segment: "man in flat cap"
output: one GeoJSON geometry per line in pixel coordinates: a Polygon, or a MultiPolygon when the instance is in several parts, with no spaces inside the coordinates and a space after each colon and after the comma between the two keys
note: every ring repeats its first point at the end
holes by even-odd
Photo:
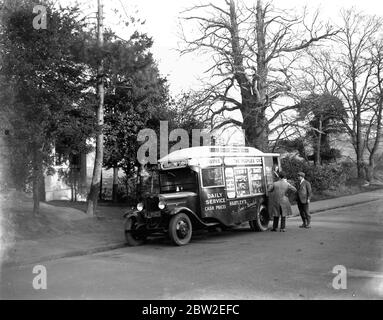
{"type": "Polygon", "coordinates": [[[309,211],[309,205],[312,194],[311,183],[306,180],[305,179],[305,173],[301,172],[298,172],[298,176],[299,182],[297,189],[297,201],[298,207],[303,223],[300,227],[301,228],[311,228],[310,224],[311,220],[311,217],[309,211]]]}

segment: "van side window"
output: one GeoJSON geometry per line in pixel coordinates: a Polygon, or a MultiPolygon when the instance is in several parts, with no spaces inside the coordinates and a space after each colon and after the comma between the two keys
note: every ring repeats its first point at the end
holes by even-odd
{"type": "Polygon", "coordinates": [[[251,194],[255,194],[264,193],[263,181],[262,176],[262,167],[255,167],[247,169],[249,170],[250,184],[250,188],[251,194]]]}
{"type": "Polygon", "coordinates": [[[223,175],[221,166],[216,168],[206,168],[201,170],[202,179],[203,187],[207,187],[224,186],[223,175]]]}
{"type": "Polygon", "coordinates": [[[237,193],[237,196],[240,197],[250,195],[249,182],[247,168],[235,168],[234,171],[235,181],[237,193]]]}
{"type": "Polygon", "coordinates": [[[228,198],[243,197],[264,193],[263,170],[261,166],[256,167],[232,168],[226,168],[225,172],[226,178],[226,184],[227,196],[228,198]]]}
{"type": "Polygon", "coordinates": [[[226,187],[227,198],[231,199],[236,197],[236,193],[234,177],[234,172],[233,168],[225,168],[226,187]]]}

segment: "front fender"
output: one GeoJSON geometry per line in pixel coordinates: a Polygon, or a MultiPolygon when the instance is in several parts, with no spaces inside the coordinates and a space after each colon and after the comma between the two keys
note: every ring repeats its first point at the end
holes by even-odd
{"type": "Polygon", "coordinates": [[[186,207],[177,207],[173,209],[172,209],[169,214],[171,216],[173,216],[181,212],[183,212],[187,214],[192,221],[192,223],[202,226],[207,226],[193,211],[186,207]]]}
{"type": "Polygon", "coordinates": [[[133,218],[137,223],[137,227],[141,227],[145,226],[145,220],[143,216],[143,212],[145,211],[140,211],[136,210],[132,212],[128,212],[124,214],[124,217],[125,221],[131,218],[133,218]]]}
{"type": "Polygon", "coordinates": [[[123,216],[125,218],[129,218],[134,217],[138,218],[139,211],[135,210],[136,211],[130,211],[126,212],[123,216]]]}

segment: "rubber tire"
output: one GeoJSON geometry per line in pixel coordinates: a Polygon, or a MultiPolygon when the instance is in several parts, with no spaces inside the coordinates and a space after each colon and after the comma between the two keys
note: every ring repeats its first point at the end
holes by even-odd
{"type": "Polygon", "coordinates": [[[127,232],[127,230],[135,230],[135,219],[133,218],[127,218],[125,222],[125,236],[126,242],[128,246],[137,246],[141,245],[145,242],[146,238],[146,236],[144,235],[135,235],[131,233],[133,232],[127,232]]]}
{"type": "Polygon", "coordinates": [[[259,232],[263,232],[268,230],[269,223],[270,221],[268,212],[266,207],[261,207],[260,210],[257,211],[256,219],[251,221],[249,221],[249,223],[251,230],[259,232]],[[267,223],[265,222],[267,219],[267,223]],[[263,224],[262,222],[263,219],[263,224]]]}
{"type": "Polygon", "coordinates": [[[184,213],[179,213],[172,217],[169,223],[169,236],[174,245],[181,246],[188,244],[190,242],[192,235],[192,224],[190,218],[184,213]],[[188,232],[185,238],[180,238],[178,234],[177,233],[177,226],[180,221],[187,223],[188,227],[188,232]]]}

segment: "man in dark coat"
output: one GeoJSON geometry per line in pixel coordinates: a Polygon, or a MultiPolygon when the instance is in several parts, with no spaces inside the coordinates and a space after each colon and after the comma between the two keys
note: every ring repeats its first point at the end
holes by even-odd
{"type": "Polygon", "coordinates": [[[300,227],[301,228],[311,228],[311,217],[309,211],[309,205],[312,194],[311,184],[306,180],[305,179],[305,174],[302,172],[298,172],[299,186],[298,184],[297,191],[297,203],[298,207],[303,223],[300,227]]]}
{"type": "Polygon", "coordinates": [[[288,198],[286,194],[288,190],[292,190],[293,192],[297,192],[296,188],[289,183],[288,183],[284,173],[280,171],[279,176],[280,180],[272,184],[268,189],[269,193],[268,204],[269,215],[272,220],[273,218],[273,227],[271,231],[277,231],[278,226],[279,222],[279,218],[281,215],[281,222],[280,231],[283,232],[285,231],[286,223],[286,216],[291,215],[292,213],[291,206],[288,198]]]}

